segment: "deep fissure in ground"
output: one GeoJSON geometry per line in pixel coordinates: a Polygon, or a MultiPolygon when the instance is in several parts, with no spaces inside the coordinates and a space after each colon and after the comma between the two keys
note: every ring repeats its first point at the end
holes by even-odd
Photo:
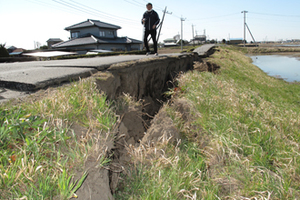
{"type": "Polygon", "coordinates": [[[178,76],[189,70],[208,71],[213,72],[219,68],[205,59],[194,55],[187,55],[184,57],[160,58],[156,60],[149,60],[146,62],[138,62],[113,65],[106,72],[102,72],[94,75],[98,90],[106,93],[108,99],[118,102],[118,98],[127,98],[131,103],[126,105],[116,113],[120,117],[112,131],[113,140],[108,153],[108,157],[110,161],[109,165],[100,169],[100,174],[96,163],[92,161],[86,164],[85,168],[88,169],[89,176],[83,185],[76,193],[80,199],[114,199],[113,194],[118,190],[122,190],[119,184],[121,179],[120,175],[125,173],[130,166],[132,160],[127,151],[128,147],[139,147],[141,143],[155,146],[156,141],[161,137],[163,131],[169,135],[175,134],[174,137],[180,137],[179,133],[172,124],[172,120],[164,113],[159,112],[164,103],[170,99],[164,93],[177,86],[176,80],[178,76]],[[158,121],[163,122],[158,126],[154,127],[151,125],[158,121]]]}
{"type": "MultiPolygon", "coordinates": [[[[109,172],[110,186],[112,194],[114,194],[119,184],[119,177],[122,172],[122,167],[126,166],[127,163],[129,163],[131,158],[127,154],[125,147],[127,145],[131,145],[137,147],[141,141],[145,143],[154,140],[158,140],[157,135],[151,136],[152,137],[149,141],[149,138],[145,139],[144,136],[151,126],[151,122],[159,111],[165,102],[171,99],[164,93],[178,86],[177,78],[184,72],[176,72],[169,75],[164,87],[163,93],[155,93],[154,91],[155,96],[147,96],[140,99],[138,104],[134,106],[130,106],[126,108],[122,113],[118,113],[121,117],[116,130],[116,134],[115,147],[112,153],[112,167],[109,172]]],[[[214,72],[220,67],[216,65],[209,62],[205,59],[201,59],[194,62],[193,66],[190,70],[206,71],[210,72],[214,72]]],[[[137,101],[135,98],[133,101],[137,101]]]]}

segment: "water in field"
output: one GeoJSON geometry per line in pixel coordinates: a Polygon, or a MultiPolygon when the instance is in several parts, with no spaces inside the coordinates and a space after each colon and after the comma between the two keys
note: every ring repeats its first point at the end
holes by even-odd
{"type": "Polygon", "coordinates": [[[253,64],[257,66],[269,75],[272,76],[276,77],[281,78],[289,82],[300,81],[300,60],[294,57],[285,56],[279,55],[257,55],[255,56],[249,56],[253,59],[253,64]]]}

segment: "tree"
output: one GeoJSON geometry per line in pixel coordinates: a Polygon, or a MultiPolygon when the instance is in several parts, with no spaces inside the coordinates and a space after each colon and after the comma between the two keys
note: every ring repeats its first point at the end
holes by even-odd
{"type": "Polygon", "coordinates": [[[44,46],[40,46],[40,49],[48,49],[48,46],[46,45],[42,45],[44,46]]]}
{"type": "MultiPolygon", "coordinates": [[[[184,44],[188,44],[188,41],[184,40],[182,40],[183,45],[184,44]]],[[[180,46],[181,42],[181,39],[177,41],[177,45],[178,43],[180,46]]]]}
{"type": "Polygon", "coordinates": [[[224,40],[223,38],[222,43],[225,44],[226,42],[225,38],[224,40]]]}
{"type": "Polygon", "coordinates": [[[0,57],[9,57],[9,54],[6,48],[5,49],[5,44],[0,44],[0,57]]]}

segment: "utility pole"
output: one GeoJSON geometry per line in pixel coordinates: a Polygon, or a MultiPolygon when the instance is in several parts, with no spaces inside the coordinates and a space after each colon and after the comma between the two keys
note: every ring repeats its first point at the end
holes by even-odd
{"type": "Polygon", "coordinates": [[[245,48],[246,40],[246,27],[249,32],[251,36],[253,41],[255,44],[255,46],[258,46],[251,32],[249,27],[246,22],[246,13],[248,13],[248,11],[243,11],[240,13],[244,13],[244,46],[245,48]]]}
{"type": "Polygon", "coordinates": [[[258,46],[250,30],[250,29],[246,23],[246,26],[255,44],[255,46],[258,46]]]}
{"type": "Polygon", "coordinates": [[[181,51],[183,51],[183,21],[184,21],[187,19],[182,17],[180,18],[181,22],[181,51]]]}
{"type": "Polygon", "coordinates": [[[192,23],[192,32],[193,42],[193,46],[195,46],[195,42],[194,33],[194,25],[192,23]]]}
{"type": "Polygon", "coordinates": [[[244,42],[244,46],[245,48],[246,40],[246,13],[248,13],[248,11],[244,11],[246,10],[242,11],[241,13],[244,13],[244,39],[243,44],[244,42]]]}
{"type": "Polygon", "coordinates": [[[164,13],[162,19],[161,23],[159,25],[159,31],[157,39],[157,43],[159,40],[159,39],[161,31],[165,16],[165,14],[170,14],[171,16],[172,12],[171,13],[167,11],[167,6],[166,6],[164,11],[162,12],[164,13]]]}

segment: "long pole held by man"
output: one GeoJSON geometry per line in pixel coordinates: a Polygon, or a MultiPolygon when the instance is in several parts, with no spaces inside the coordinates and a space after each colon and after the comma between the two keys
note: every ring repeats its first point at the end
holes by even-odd
{"type": "Polygon", "coordinates": [[[147,39],[150,34],[153,42],[155,56],[157,56],[158,55],[157,50],[157,44],[156,35],[157,33],[156,28],[160,21],[160,19],[156,11],[153,10],[153,7],[151,3],[149,3],[146,5],[147,11],[143,14],[142,23],[144,26],[144,37],[143,39],[145,47],[147,52],[146,55],[150,55],[151,53],[149,48],[148,41],[147,39]]]}

